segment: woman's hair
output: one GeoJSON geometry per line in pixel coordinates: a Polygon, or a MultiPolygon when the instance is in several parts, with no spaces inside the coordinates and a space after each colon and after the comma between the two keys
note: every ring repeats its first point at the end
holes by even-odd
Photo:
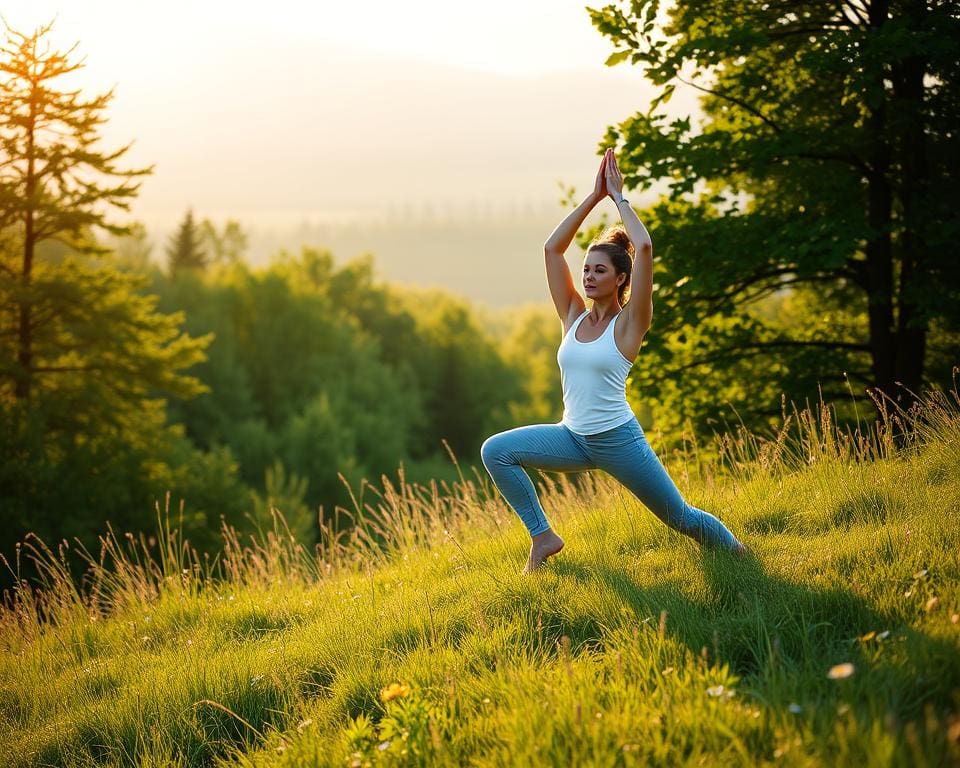
{"type": "Polygon", "coordinates": [[[593,250],[600,251],[606,254],[611,262],[616,274],[625,274],[626,278],[618,291],[618,301],[621,307],[626,303],[630,284],[635,249],[624,227],[619,224],[608,228],[599,234],[590,244],[588,251],[593,250]]]}

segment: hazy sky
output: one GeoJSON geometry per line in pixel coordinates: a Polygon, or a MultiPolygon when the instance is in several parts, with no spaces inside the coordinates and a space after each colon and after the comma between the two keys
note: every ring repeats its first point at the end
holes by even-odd
{"type": "Polygon", "coordinates": [[[54,40],[63,48],[77,42],[87,65],[75,82],[90,94],[117,86],[103,135],[108,148],[134,141],[128,165],[156,164],[155,175],[145,180],[133,212],[137,218],[166,225],[191,205],[201,216],[233,216],[247,222],[403,209],[463,210],[475,206],[545,206],[558,200],[558,180],[586,191],[599,161],[595,151],[606,127],[645,107],[655,90],[632,68],[603,66],[612,48],[591,26],[584,4],[565,0],[453,2],[419,0],[351,3],[274,1],[270,3],[166,0],[7,0],[1,14],[12,27],[27,30],[55,17],[54,40]]]}

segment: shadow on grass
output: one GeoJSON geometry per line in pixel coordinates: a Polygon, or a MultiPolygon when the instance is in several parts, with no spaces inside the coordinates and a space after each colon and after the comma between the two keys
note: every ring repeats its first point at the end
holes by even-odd
{"type": "MultiPolygon", "coordinates": [[[[685,595],[680,584],[637,585],[624,570],[601,564],[591,567],[561,559],[551,566],[559,575],[600,582],[655,630],[666,611],[665,634],[685,644],[693,654],[703,655],[713,664],[727,664],[746,687],[770,705],[786,707],[789,702],[805,701],[816,707],[843,700],[875,715],[881,712],[903,721],[919,719],[929,703],[943,715],[956,714],[960,703],[960,655],[956,644],[908,626],[905,616],[880,612],[841,584],[824,588],[789,581],[766,572],[755,557],[740,558],[727,553],[704,551],[701,560],[707,590],[698,600],[685,595]],[[833,665],[852,662],[855,670],[852,680],[832,680],[827,673],[833,665]]],[[[574,647],[603,638],[570,635],[574,647]]]]}

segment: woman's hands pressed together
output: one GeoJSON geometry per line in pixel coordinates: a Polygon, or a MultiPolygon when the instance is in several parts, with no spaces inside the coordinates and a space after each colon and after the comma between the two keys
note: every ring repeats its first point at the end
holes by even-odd
{"type": "Polygon", "coordinates": [[[611,148],[608,148],[603,157],[598,171],[592,196],[594,204],[598,204],[608,193],[606,181],[608,158],[612,156],[613,152],[611,148]]]}
{"type": "Polygon", "coordinates": [[[608,148],[604,156],[604,162],[602,166],[606,191],[614,202],[618,204],[622,199],[623,177],[617,165],[615,154],[611,148],[608,148]]]}

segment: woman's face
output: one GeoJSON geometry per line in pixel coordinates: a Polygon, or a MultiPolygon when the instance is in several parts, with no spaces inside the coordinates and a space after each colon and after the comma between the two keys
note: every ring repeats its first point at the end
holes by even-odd
{"type": "Polygon", "coordinates": [[[594,300],[616,294],[620,285],[625,281],[625,276],[617,274],[608,256],[603,251],[589,250],[586,255],[583,263],[582,282],[586,297],[594,300]]]}

